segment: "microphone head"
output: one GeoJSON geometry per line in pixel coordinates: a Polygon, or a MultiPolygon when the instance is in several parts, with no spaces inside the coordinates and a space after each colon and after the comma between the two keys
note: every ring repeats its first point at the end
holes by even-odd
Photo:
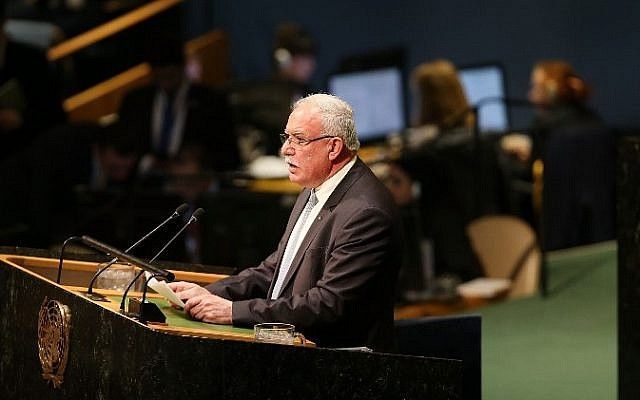
{"type": "Polygon", "coordinates": [[[191,219],[194,219],[192,220],[196,221],[202,217],[204,215],[205,211],[203,208],[197,208],[193,213],[191,219]]]}
{"type": "Polygon", "coordinates": [[[178,207],[175,211],[176,216],[177,215],[181,215],[188,210],[189,207],[187,203],[184,203],[178,207]]]}

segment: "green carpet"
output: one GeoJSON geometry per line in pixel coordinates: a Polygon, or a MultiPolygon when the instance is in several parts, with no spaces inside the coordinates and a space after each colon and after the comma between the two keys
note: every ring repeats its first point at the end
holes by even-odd
{"type": "Polygon", "coordinates": [[[482,309],[477,313],[482,315],[482,391],[484,400],[505,399],[527,399],[546,400],[557,399],[604,400],[617,398],[617,252],[615,242],[601,244],[563,251],[549,254],[549,297],[544,299],[539,296],[511,301],[482,309]]]}

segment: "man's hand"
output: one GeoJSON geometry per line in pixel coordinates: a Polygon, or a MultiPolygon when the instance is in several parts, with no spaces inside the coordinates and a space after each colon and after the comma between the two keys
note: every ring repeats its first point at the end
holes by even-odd
{"type": "Polygon", "coordinates": [[[194,318],[204,322],[222,324],[232,324],[232,302],[210,293],[208,290],[194,283],[182,282],[173,282],[168,284],[171,289],[177,294],[179,298],[185,302],[185,311],[194,318]]]}
{"type": "Polygon", "coordinates": [[[185,311],[190,314],[193,318],[200,320],[204,322],[222,324],[232,324],[232,302],[228,300],[210,293],[196,296],[189,299],[185,304],[185,311]]]}
{"type": "Polygon", "coordinates": [[[178,296],[182,300],[186,302],[189,298],[193,297],[199,294],[210,294],[210,292],[203,287],[195,283],[180,281],[167,283],[168,285],[178,296]]]}

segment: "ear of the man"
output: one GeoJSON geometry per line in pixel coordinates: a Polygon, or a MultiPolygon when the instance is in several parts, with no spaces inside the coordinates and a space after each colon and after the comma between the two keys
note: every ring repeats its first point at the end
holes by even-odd
{"type": "Polygon", "coordinates": [[[333,138],[329,140],[329,150],[328,154],[329,160],[333,161],[337,159],[342,152],[344,148],[344,143],[341,139],[337,138],[333,138]]]}

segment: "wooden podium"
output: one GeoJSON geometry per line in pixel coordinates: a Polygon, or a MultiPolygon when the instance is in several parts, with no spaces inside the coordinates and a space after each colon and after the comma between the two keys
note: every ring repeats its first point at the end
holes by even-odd
{"type": "MultiPolygon", "coordinates": [[[[58,262],[57,258],[33,257],[25,249],[11,254],[5,250],[0,258],[0,399],[48,398],[53,399],[139,399],[144,398],[217,399],[327,399],[458,399],[462,397],[462,366],[460,361],[400,355],[261,343],[254,342],[252,330],[189,321],[184,327],[175,315],[167,315],[167,325],[145,325],[118,312],[118,305],[90,300],[81,293],[98,266],[96,262],[65,261],[61,286],[55,283],[58,262]]],[[[174,271],[178,279],[206,283],[221,277],[213,274],[174,271]]],[[[164,314],[181,313],[164,306],[164,314]]]]}

